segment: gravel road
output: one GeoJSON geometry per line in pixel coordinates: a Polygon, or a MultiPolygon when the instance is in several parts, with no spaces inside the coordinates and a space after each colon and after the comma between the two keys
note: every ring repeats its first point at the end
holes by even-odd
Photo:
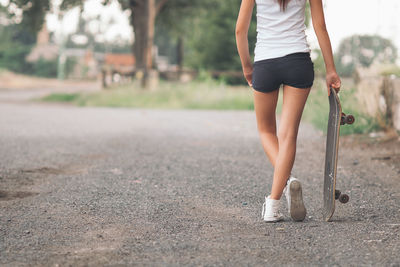
{"type": "MultiPolygon", "coordinates": [[[[286,220],[269,225],[261,220],[261,208],[264,194],[270,186],[273,170],[262,150],[256,129],[255,114],[251,111],[186,111],[130,109],[84,108],[24,102],[20,103],[0,103],[0,266],[92,266],[227,265],[239,266],[248,265],[349,265],[400,266],[400,192],[399,169],[386,161],[389,148],[370,147],[359,143],[356,137],[342,137],[338,167],[338,187],[351,196],[347,205],[338,204],[332,223],[321,221],[321,216],[325,137],[308,124],[302,123],[299,134],[297,154],[293,174],[303,181],[304,198],[308,212],[305,222],[295,223],[290,220],[285,208],[286,220]]],[[[393,156],[399,155],[398,146],[393,156]]]]}

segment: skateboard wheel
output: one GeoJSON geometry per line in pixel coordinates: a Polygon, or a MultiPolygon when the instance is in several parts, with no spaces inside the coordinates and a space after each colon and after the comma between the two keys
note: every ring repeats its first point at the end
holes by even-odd
{"type": "Polygon", "coordinates": [[[339,201],[344,204],[345,202],[346,204],[349,200],[349,196],[346,194],[341,194],[339,197],[339,201]]]}
{"type": "Polygon", "coordinates": [[[355,120],[354,116],[350,115],[347,115],[345,121],[346,119],[346,124],[353,124],[355,120]]]}
{"type": "Polygon", "coordinates": [[[340,194],[341,196],[341,191],[339,190],[335,190],[335,198],[336,200],[339,199],[340,194]]]}

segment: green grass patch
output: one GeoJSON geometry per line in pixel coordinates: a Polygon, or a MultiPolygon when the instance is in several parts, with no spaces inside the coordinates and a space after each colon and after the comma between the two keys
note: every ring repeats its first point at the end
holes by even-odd
{"type": "Polygon", "coordinates": [[[76,93],[69,94],[67,93],[54,93],[42,98],[43,101],[54,102],[74,102],[80,98],[81,96],[80,94],[76,93]]]}
{"type": "Polygon", "coordinates": [[[400,77],[400,67],[395,65],[391,65],[386,67],[381,71],[381,75],[388,76],[393,75],[399,77],[400,77]]]}
{"type": "Polygon", "coordinates": [[[143,89],[136,83],[120,86],[94,93],[88,94],[53,94],[43,98],[44,101],[67,102],[72,102],[80,106],[95,106],[118,107],[153,108],[170,109],[191,109],[244,110],[254,109],[252,91],[249,87],[241,86],[229,86],[222,83],[214,82],[193,82],[184,84],[176,82],[170,82],[160,81],[159,86],[155,89],[151,90],[143,89]]]}

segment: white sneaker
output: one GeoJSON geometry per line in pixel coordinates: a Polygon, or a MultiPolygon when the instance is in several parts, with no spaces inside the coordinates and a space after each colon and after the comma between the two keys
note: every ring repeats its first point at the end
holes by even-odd
{"type": "Polygon", "coordinates": [[[280,200],[275,200],[268,197],[265,197],[265,201],[262,208],[262,216],[265,222],[276,222],[282,220],[283,218],[279,211],[280,205],[280,200]]]}
{"type": "Polygon", "coordinates": [[[291,176],[288,181],[284,191],[288,204],[288,209],[291,216],[294,221],[303,221],[306,215],[306,209],[304,205],[302,194],[302,188],[301,184],[299,180],[291,176]]]}

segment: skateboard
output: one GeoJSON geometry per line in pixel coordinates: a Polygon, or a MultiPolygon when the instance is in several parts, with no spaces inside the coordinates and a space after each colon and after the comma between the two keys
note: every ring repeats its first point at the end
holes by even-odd
{"type": "Polygon", "coordinates": [[[338,200],[342,203],[346,203],[350,200],[348,194],[343,194],[338,190],[336,189],[336,185],[337,163],[338,159],[339,137],[341,125],[354,123],[355,119],[352,115],[347,115],[342,112],[339,96],[334,89],[330,87],[329,103],[330,109],[327,129],[326,150],[325,165],[324,182],[323,203],[324,201],[323,214],[324,221],[329,221],[333,215],[335,208],[335,200],[338,200]]]}

